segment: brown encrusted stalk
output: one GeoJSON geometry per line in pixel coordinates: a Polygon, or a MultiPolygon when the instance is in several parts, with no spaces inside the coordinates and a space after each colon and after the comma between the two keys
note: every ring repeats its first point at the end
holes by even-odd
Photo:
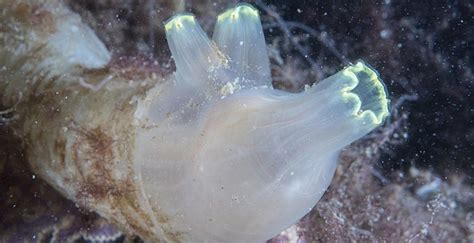
{"type": "Polygon", "coordinates": [[[177,235],[166,231],[166,214],[154,219],[153,214],[161,215],[149,205],[131,161],[134,130],[132,118],[136,108],[136,99],[144,95],[145,91],[159,81],[158,75],[143,72],[121,73],[108,65],[110,57],[106,49],[94,47],[96,39],[91,30],[83,24],[78,16],[66,9],[60,1],[1,1],[0,49],[0,97],[2,107],[14,107],[14,120],[10,122],[18,137],[22,139],[26,157],[32,169],[64,195],[84,208],[92,209],[130,233],[137,233],[146,239],[154,241],[162,240],[177,241],[177,235]],[[69,50],[65,43],[51,43],[52,40],[65,42],[72,41],[84,42],[86,51],[97,51],[97,59],[91,64],[67,55],[78,50],[69,50]],[[85,40],[51,39],[65,31],[64,27],[75,28],[82,34],[72,37],[84,37],[85,40]]]}

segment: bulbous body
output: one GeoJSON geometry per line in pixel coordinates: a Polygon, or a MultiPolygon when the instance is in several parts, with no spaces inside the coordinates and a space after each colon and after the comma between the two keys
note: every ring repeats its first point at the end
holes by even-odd
{"type": "Polygon", "coordinates": [[[201,29],[192,15],[182,14],[174,17],[165,24],[168,41],[177,69],[175,73],[167,77],[137,72],[126,76],[109,68],[110,54],[93,32],[78,17],[56,1],[2,3],[1,21],[7,26],[1,30],[0,63],[3,67],[0,82],[2,106],[14,106],[17,119],[12,123],[17,135],[23,139],[27,158],[33,170],[66,196],[81,206],[95,211],[128,232],[137,234],[149,241],[260,242],[270,238],[302,217],[316,204],[331,181],[341,149],[381,124],[388,113],[386,92],[376,73],[362,62],[350,66],[299,94],[292,94],[272,89],[269,63],[258,11],[249,5],[239,5],[219,15],[212,40],[201,29]]]}

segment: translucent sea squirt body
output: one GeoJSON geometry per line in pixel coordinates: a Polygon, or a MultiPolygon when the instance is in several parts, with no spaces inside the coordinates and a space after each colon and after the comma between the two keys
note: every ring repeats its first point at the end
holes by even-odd
{"type": "Polygon", "coordinates": [[[155,209],[168,215],[165,223],[187,241],[209,241],[263,242],[299,220],[316,204],[330,183],[336,167],[340,150],[382,124],[388,113],[388,102],[384,85],[374,70],[362,62],[352,65],[297,94],[272,89],[269,62],[258,11],[249,5],[241,4],[219,15],[212,40],[205,34],[192,14],[181,14],[170,19],[165,26],[168,41],[176,67],[176,72],[165,85],[152,89],[136,115],[138,122],[145,124],[137,133],[135,160],[141,175],[147,196],[155,209]]]}

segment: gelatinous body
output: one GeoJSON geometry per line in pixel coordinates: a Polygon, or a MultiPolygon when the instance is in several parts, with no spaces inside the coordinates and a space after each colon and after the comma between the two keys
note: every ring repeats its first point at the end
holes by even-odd
{"type": "Polygon", "coordinates": [[[188,14],[176,16],[166,23],[167,38],[177,70],[168,87],[150,91],[158,93],[149,100],[143,116],[148,118],[145,128],[138,133],[136,161],[140,161],[141,171],[147,192],[158,207],[172,215],[174,227],[187,232],[192,240],[224,241],[230,239],[245,242],[266,240],[294,223],[303,216],[315,205],[330,183],[336,166],[339,152],[344,146],[361,137],[382,123],[388,113],[384,87],[376,73],[362,62],[350,66],[299,94],[292,94],[271,88],[269,63],[258,13],[253,7],[243,4],[226,11],[218,17],[212,42],[206,35],[193,16],[188,14]]]}

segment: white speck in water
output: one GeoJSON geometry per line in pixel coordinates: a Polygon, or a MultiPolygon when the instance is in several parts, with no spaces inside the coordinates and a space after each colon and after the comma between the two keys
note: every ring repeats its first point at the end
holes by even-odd
{"type": "Polygon", "coordinates": [[[32,177],[33,180],[36,179],[36,175],[33,174],[32,177]]]}
{"type": "Polygon", "coordinates": [[[298,8],[297,11],[298,13],[302,13],[303,11],[302,10],[298,8]]]}
{"type": "Polygon", "coordinates": [[[239,44],[241,46],[245,43],[242,41],[240,41],[239,44]]]}
{"type": "Polygon", "coordinates": [[[385,29],[380,32],[380,36],[384,39],[386,39],[390,37],[391,35],[391,31],[386,29],[385,29]]]}

